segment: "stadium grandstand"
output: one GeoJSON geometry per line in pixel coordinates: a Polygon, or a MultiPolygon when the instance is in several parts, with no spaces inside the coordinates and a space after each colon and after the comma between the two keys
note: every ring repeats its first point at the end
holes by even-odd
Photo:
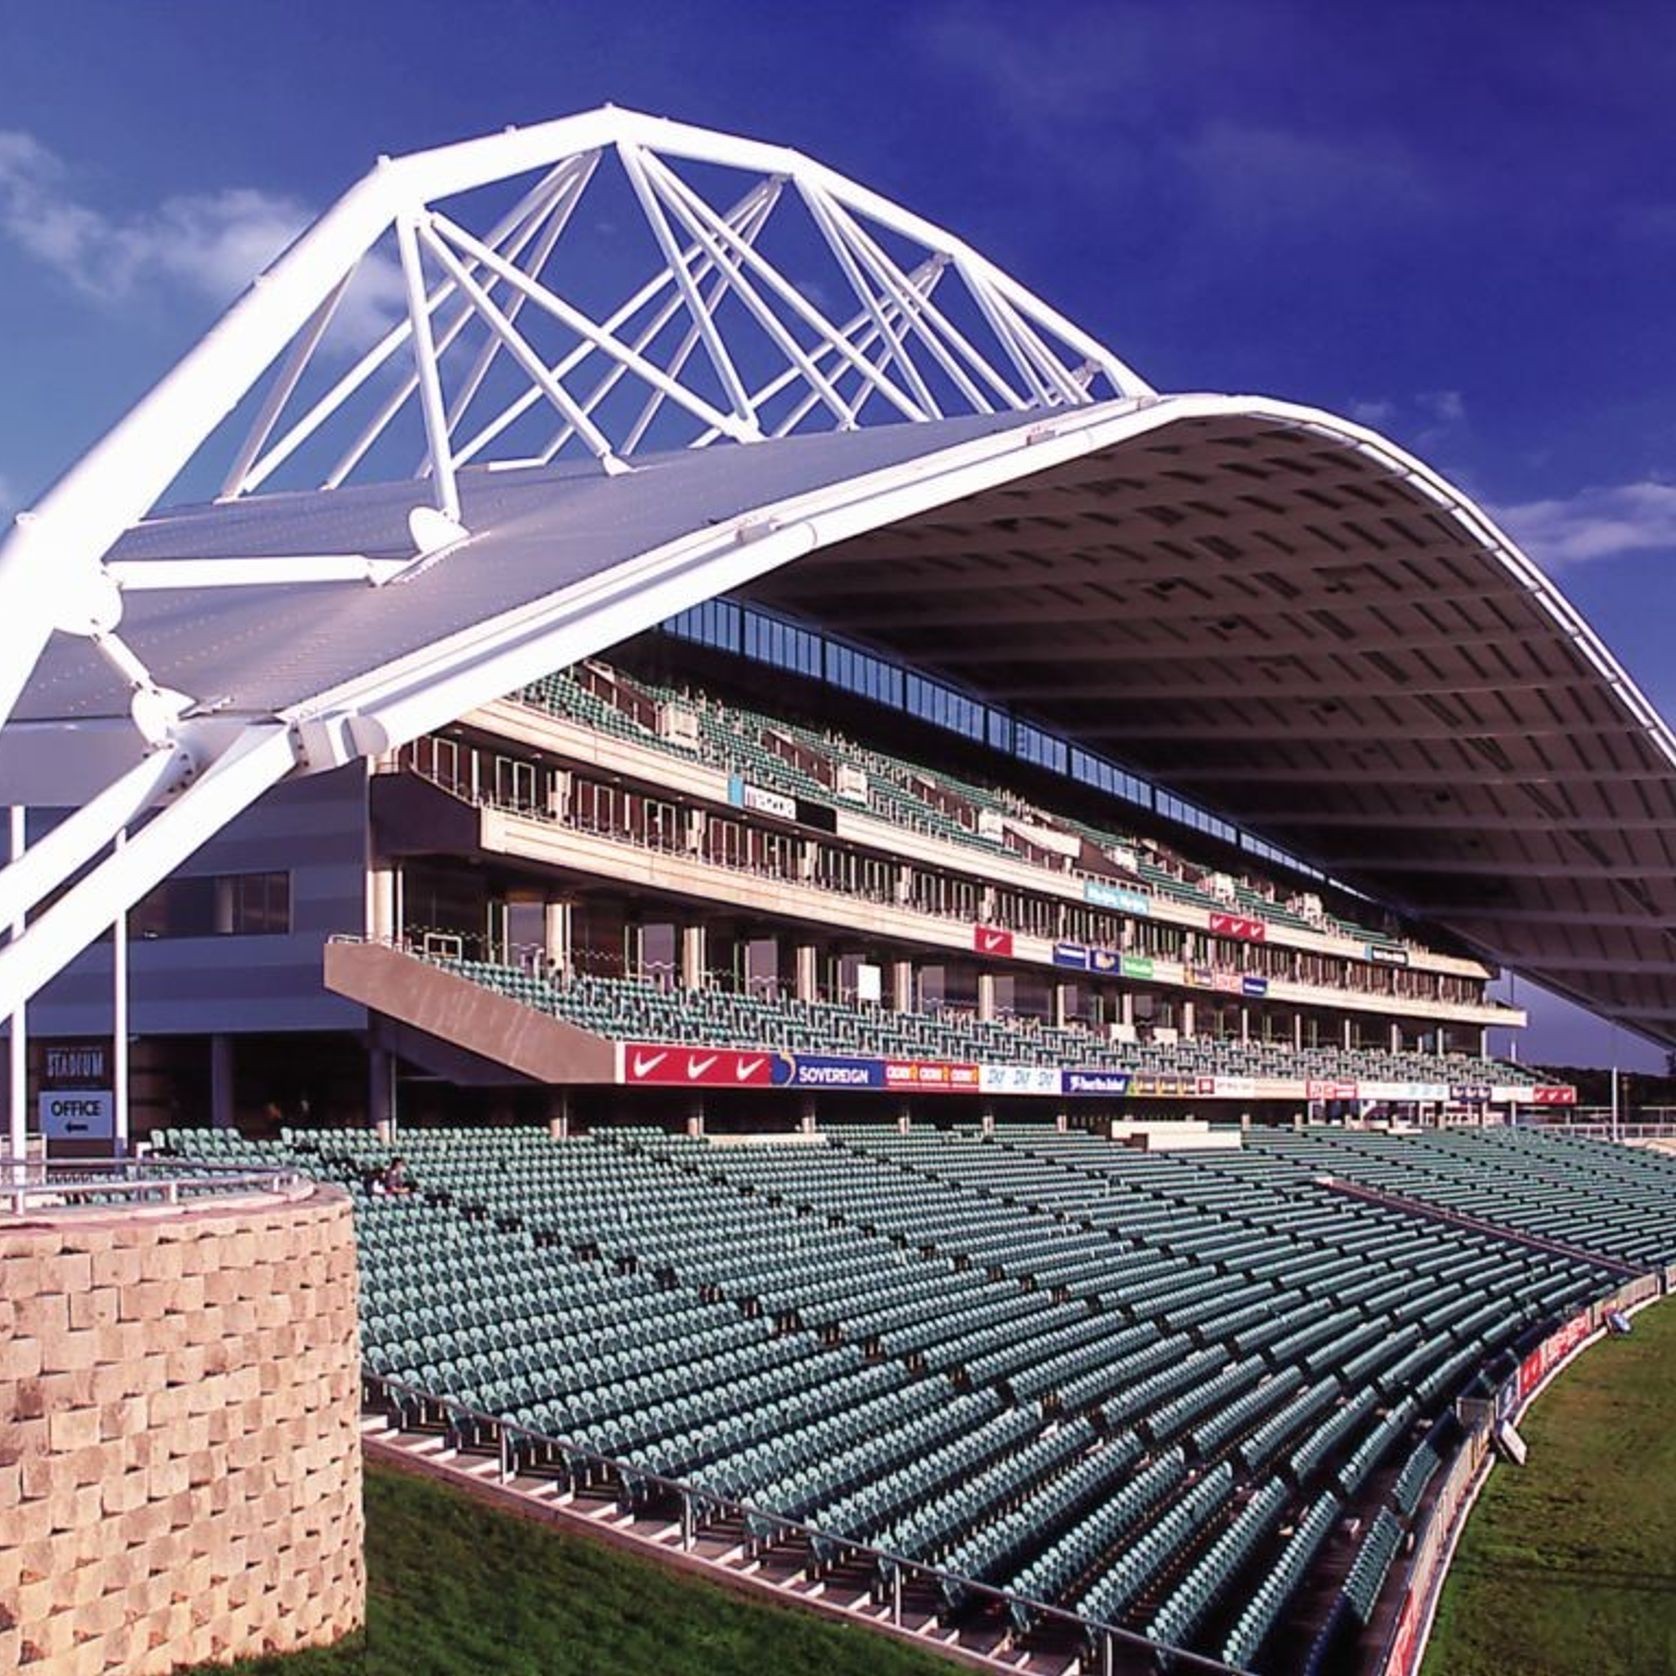
{"type": "Polygon", "coordinates": [[[663,1552],[996,1668],[1407,1673],[1416,1667],[1462,1506],[1552,1369],[1676,1281],[1676,1159],[1566,1132],[1574,1088],[1490,1047],[1527,1020],[1490,987],[1512,969],[1655,1041],[1676,1044],[1676,740],[1585,621],[1461,491],[1366,427],[1266,397],[1157,393],[1129,366],[955,237],[793,152],[612,108],[388,161],[347,194],[0,544],[0,777],[11,812],[0,962],[16,1215],[34,1158],[147,1153],[185,1178],[310,1180],[353,1201],[368,1436],[663,1552]],[[368,282],[403,299],[370,341],[346,341],[368,282]],[[605,214],[642,237],[596,241],[605,214]]]}

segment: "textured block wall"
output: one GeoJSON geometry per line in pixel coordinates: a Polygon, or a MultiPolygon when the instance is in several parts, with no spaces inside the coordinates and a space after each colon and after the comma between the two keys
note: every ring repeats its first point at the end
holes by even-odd
{"type": "Polygon", "coordinates": [[[41,1676],[88,1672],[167,1672],[180,1665],[330,1642],[362,1623],[364,1607],[355,1252],[349,1201],[335,1191],[307,1190],[294,1199],[228,1201],[211,1208],[17,1223],[0,1214],[0,1668],[41,1676]]]}

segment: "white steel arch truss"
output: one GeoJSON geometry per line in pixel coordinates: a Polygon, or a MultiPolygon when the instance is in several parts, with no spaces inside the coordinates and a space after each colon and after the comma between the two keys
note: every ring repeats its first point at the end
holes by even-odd
{"type": "Polygon", "coordinates": [[[637,455],[892,422],[1071,408],[1152,393],[1122,361],[959,239],[798,152],[611,107],[407,156],[384,159],[292,244],[191,352],[0,541],[0,729],[5,727],[52,634],[85,637],[130,691],[134,745],[114,758],[124,764],[50,839],[0,871],[0,924],[16,924],[56,890],[62,897],[0,953],[0,1018],[9,1014],[164,873],[280,777],[381,749],[388,735],[366,723],[329,728],[288,716],[224,725],[203,715],[200,695],[165,688],[121,636],[124,594],[138,587],[278,587],[306,582],[380,585],[466,541],[457,479],[464,468],[511,470],[579,457],[607,474],[633,470],[637,455]],[[323,490],[410,473],[426,485],[430,505],[413,511],[409,559],[313,554],[122,563],[110,551],[176,485],[192,482],[219,443],[223,462],[204,486],[225,503],[283,487],[323,490]],[[646,255],[621,261],[617,291],[605,305],[576,295],[619,233],[625,204],[638,216],[646,255]],[[135,821],[172,802],[133,845],[111,848],[135,821]],[[617,201],[587,223],[610,174],[619,178],[617,201]],[[496,187],[517,194],[497,216],[483,206],[496,187]]]}

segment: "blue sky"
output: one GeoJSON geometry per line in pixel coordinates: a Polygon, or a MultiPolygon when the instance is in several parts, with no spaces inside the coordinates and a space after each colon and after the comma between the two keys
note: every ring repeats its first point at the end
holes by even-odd
{"type": "MultiPolygon", "coordinates": [[[[1492,507],[1592,620],[1662,710],[1676,715],[1676,566],[1676,311],[1669,305],[1676,258],[1676,10],[1658,3],[1283,4],[1283,0],[1070,4],[608,4],[519,0],[401,0],[391,4],[67,0],[0,9],[0,511],[25,505],[199,336],[257,266],[384,152],[398,152],[611,101],[793,144],[964,235],[1165,388],[1257,391],[1302,399],[1362,418],[1415,449],[1492,507]]],[[[1555,1058],[1603,1055],[1605,1033],[1546,1010],[1532,1048],[1555,1058]]]]}

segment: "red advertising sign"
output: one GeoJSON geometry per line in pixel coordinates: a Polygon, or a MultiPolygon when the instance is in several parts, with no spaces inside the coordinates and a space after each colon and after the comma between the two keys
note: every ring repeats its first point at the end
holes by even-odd
{"type": "Polygon", "coordinates": [[[631,1042],[623,1044],[622,1075],[625,1083],[704,1087],[760,1087],[772,1084],[775,1056],[772,1052],[700,1047],[686,1047],[631,1042]]]}
{"type": "Polygon", "coordinates": [[[976,953],[1004,958],[1012,957],[1014,950],[1014,934],[1009,929],[974,926],[973,945],[976,953]]]}
{"type": "Polygon", "coordinates": [[[910,1061],[890,1060],[885,1063],[885,1081],[888,1088],[926,1092],[955,1093],[976,1091],[980,1084],[979,1067],[975,1064],[934,1061],[910,1061]]]}
{"type": "Polygon", "coordinates": [[[1411,1590],[1405,1597],[1384,1669],[1384,1676],[1409,1676],[1415,1667],[1420,1619],[1420,1600],[1411,1590]]]}
{"type": "Polygon", "coordinates": [[[1533,1088],[1531,1092],[1534,1103],[1541,1105],[1572,1105],[1576,1103],[1577,1094],[1575,1087],[1568,1085],[1546,1085],[1533,1088]]]}
{"type": "Polygon", "coordinates": [[[1518,1371],[1518,1393],[1521,1401],[1533,1391],[1548,1372],[1587,1339],[1591,1330],[1590,1316],[1584,1313],[1573,1318],[1544,1341],[1523,1360],[1518,1371]]]}
{"type": "Polygon", "coordinates": [[[1356,1082],[1342,1082],[1319,1080],[1307,1080],[1305,1084],[1306,1098],[1310,1100],[1352,1100],[1357,1098],[1358,1088],[1356,1082]]]}
{"type": "Polygon", "coordinates": [[[1243,941],[1262,942],[1266,940],[1267,930],[1266,923],[1258,919],[1221,912],[1210,912],[1209,917],[1209,928],[1212,934],[1243,941]]]}

